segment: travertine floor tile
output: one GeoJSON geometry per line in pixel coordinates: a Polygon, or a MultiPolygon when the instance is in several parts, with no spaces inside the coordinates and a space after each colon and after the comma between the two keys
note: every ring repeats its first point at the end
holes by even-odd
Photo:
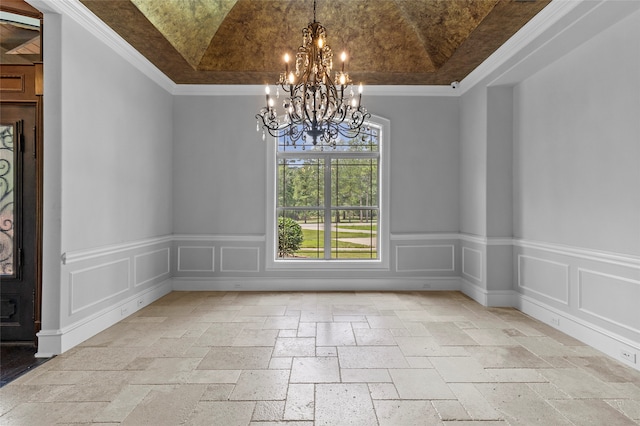
{"type": "Polygon", "coordinates": [[[315,388],[314,384],[292,384],[289,385],[283,419],[288,420],[314,420],[315,404],[315,388]]]}
{"type": "Polygon", "coordinates": [[[244,426],[249,424],[255,406],[255,402],[217,401],[199,401],[194,410],[188,418],[185,423],[189,425],[198,426],[222,425],[229,426],[244,426]]]}
{"type": "Polygon", "coordinates": [[[548,402],[571,421],[582,426],[600,426],[602,425],[631,426],[638,424],[625,416],[602,400],[583,399],[577,400],[552,400],[548,402]]]}
{"type": "Polygon", "coordinates": [[[298,328],[297,337],[315,337],[316,335],[316,323],[314,322],[300,322],[298,328]]]}
{"type": "Polygon", "coordinates": [[[126,351],[119,347],[83,347],[70,356],[60,360],[57,369],[62,370],[90,371],[105,370],[118,370],[124,364],[128,364],[134,360],[142,350],[139,348],[128,348],[126,351]]]}
{"type": "Polygon", "coordinates": [[[369,426],[378,424],[372,401],[366,384],[317,384],[316,389],[315,426],[333,426],[337,425],[362,426],[369,426]]]}
{"type": "Polygon", "coordinates": [[[297,317],[289,316],[280,316],[276,317],[268,317],[262,327],[265,329],[290,329],[297,330],[299,322],[297,317]]]}
{"type": "Polygon", "coordinates": [[[386,316],[368,315],[366,318],[369,324],[371,329],[385,329],[402,328],[406,328],[402,320],[396,316],[386,316]]]}
{"type": "Polygon", "coordinates": [[[535,355],[522,346],[476,346],[474,347],[465,347],[466,351],[476,358],[483,367],[488,368],[547,368],[551,366],[548,362],[535,355]]]}
{"type": "Polygon", "coordinates": [[[530,389],[526,384],[514,383],[497,383],[493,384],[476,384],[474,385],[489,402],[500,412],[504,414],[505,418],[510,424],[519,425],[541,424],[550,425],[570,425],[571,423],[559,412],[537,394],[530,389]]]}
{"type": "Polygon", "coordinates": [[[340,381],[340,375],[337,357],[294,357],[291,372],[290,383],[334,383],[340,381]]]}
{"type": "Polygon", "coordinates": [[[480,391],[476,388],[474,384],[466,383],[454,383],[449,385],[449,387],[455,395],[455,396],[473,420],[487,421],[498,420],[502,420],[503,416],[491,405],[480,391]]]}
{"type": "Polygon", "coordinates": [[[384,400],[389,399],[400,399],[394,384],[392,383],[369,383],[369,388],[372,399],[380,399],[384,400]]]}
{"type": "Polygon", "coordinates": [[[350,323],[345,323],[321,322],[317,324],[316,344],[319,346],[335,346],[356,345],[354,334],[350,323]]]}
{"type": "Polygon", "coordinates": [[[540,374],[573,398],[600,398],[615,399],[623,396],[623,393],[597,378],[584,370],[576,368],[570,369],[549,369],[539,370],[540,374]]]}
{"type": "Polygon", "coordinates": [[[424,325],[431,334],[436,342],[440,345],[445,346],[474,346],[479,344],[467,334],[464,330],[459,328],[454,322],[425,322],[424,325]]]}
{"type": "Polygon", "coordinates": [[[291,368],[293,358],[291,357],[275,357],[270,360],[269,365],[269,369],[279,369],[290,370],[291,368]]]}
{"type": "Polygon", "coordinates": [[[462,405],[456,400],[434,400],[430,402],[436,410],[441,419],[445,421],[447,420],[451,421],[456,420],[471,420],[471,418],[462,405]]]}
{"type": "Polygon", "coordinates": [[[640,422],[640,400],[606,400],[607,403],[612,407],[629,418],[633,419],[637,422],[640,422]]]}
{"type": "Polygon", "coordinates": [[[271,426],[416,425],[494,426],[501,425],[615,425],[640,424],[640,373],[511,308],[484,308],[458,292],[174,292],[0,389],[0,425],[152,425],[194,424],[271,426]]]}
{"type": "Polygon", "coordinates": [[[213,324],[197,339],[194,345],[199,346],[231,346],[233,342],[239,334],[245,327],[245,324],[241,323],[226,323],[224,324],[213,324]]]}
{"type": "Polygon", "coordinates": [[[448,399],[455,399],[455,396],[447,385],[435,370],[431,369],[391,369],[389,372],[396,388],[401,399],[423,399],[427,400],[448,399]]]}
{"type": "Polygon", "coordinates": [[[230,370],[253,369],[264,369],[268,368],[273,349],[269,347],[212,347],[204,358],[200,362],[196,368],[200,370],[230,370]]]}
{"type": "Polygon", "coordinates": [[[386,329],[378,329],[358,328],[353,330],[355,335],[357,344],[363,346],[373,346],[377,345],[390,346],[395,346],[395,340],[390,330],[386,329]]]}
{"type": "Polygon", "coordinates": [[[278,330],[272,330],[250,329],[244,328],[233,341],[232,346],[262,346],[273,347],[278,334],[278,330]]]}
{"type": "Polygon", "coordinates": [[[257,401],[253,414],[252,419],[254,421],[279,421],[283,419],[283,415],[286,401],[257,401]]]}
{"type": "Polygon", "coordinates": [[[434,336],[396,336],[395,339],[404,356],[464,356],[468,355],[464,348],[459,346],[441,346],[434,336]]]}
{"type": "Polygon", "coordinates": [[[73,402],[40,403],[26,402],[16,407],[1,418],[3,426],[35,425],[39,425],[43,423],[44,418],[48,424],[81,423],[85,422],[90,423],[95,415],[103,410],[108,403],[104,402],[73,402]]]}
{"type": "Polygon", "coordinates": [[[405,368],[410,367],[399,348],[390,346],[359,346],[357,347],[338,347],[338,356],[341,368],[405,368]]]}
{"type": "Polygon", "coordinates": [[[184,384],[171,387],[153,388],[140,403],[131,412],[123,421],[122,425],[161,424],[180,424],[192,413],[206,389],[206,385],[200,385],[184,384]]]}
{"type": "Polygon", "coordinates": [[[240,375],[235,388],[231,394],[229,400],[236,400],[253,401],[264,400],[285,400],[289,377],[289,372],[285,370],[244,370],[240,375]]]}
{"type": "Polygon", "coordinates": [[[415,425],[442,425],[442,422],[438,414],[429,401],[377,400],[374,405],[380,426],[415,425]]]}
{"type": "Polygon", "coordinates": [[[284,316],[286,311],[286,306],[278,306],[264,305],[262,306],[246,306],[242,307],[242,309],[238,311],[238,316],[243,316],[247,317],[256,316],[284,316]]]}
{"type": "Polygon", "coordinates": [[[316,347],[315,338],[293,338],[279,338],[276,340],[275,347],[273,351],[273,356],[276,357],[311,356],[315,356],[316,347]]]}
{"type": "Polygon", "coordinates": [[[460,383],[469,382],[491,382],[495,380],[490,371],[483,368],[476,360],[471,357],[429,357],[431,363],[445,381],[445,382],[452,383],[456,382],[460,383]]]}
{"type": "Polygon", "coordinates": [[[209,384],[201,398],[201,401],[223,401],[228,400],[231,393],[235,387],[235,384],[209,384]]]}
{"type": "Polygon", "coordinates": [[[384,369],[340,369],[341,374],[342,382],[354,382],[369,383],[392,382],[391,378],[389,375],[388,370],[384,369]]]}

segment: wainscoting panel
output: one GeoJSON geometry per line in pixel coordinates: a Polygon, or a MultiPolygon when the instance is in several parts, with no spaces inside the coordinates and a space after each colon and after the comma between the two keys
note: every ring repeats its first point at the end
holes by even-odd
{"type": "Polygon", "coordinates": [[[640,335],[640,281],[594,271],[578,268],[578,292],[579,310],[621,327],[626,328],[640,335]]]}
{"type": "Polygon", "coordinates": [[[407,271],[416,272],[455,272],[455,247],[452,243],[447,245],[418,245],[396,246],[396,270],[403,272],[407,271]]]}
{"type": "Polygon", "coordinates": [[[220,250],[220,268],[221,272],[260,272],[260,251],[259,247],[227,247],[223,246],[220,250]]]}
{"type": "Polygon", "coordinates": [[[60,314],[59,322],[49,329],[43,322],[43,328],[38,334],[38,357],[47,357],[64,352],[146,306],[171,291],[170,250],[172,243],[171,235],[151,238],[63,253],[61,257],[60,314]]]}
{"type": "Polygon", "coordinates": [[[215,272],[215,247],[211,246],[179,246],[177,250],[177,270],[180,272],[215,272]]]}
{"type": "Polygon", "coordinates": [[[522,240],[514,240],[514,279],[518,293],[515,306],[527,314],[584,342],[620,361],[640,370],[640,362],[631,362],[620,354],[640,354],[640,310],[637,305],[640,300],[640,258],[636,256],[590,250],[585,248],[522,240]]]}
{"type": "Polygon", "coordinates": [[[529,291],[538,295],[543,296],[565,305],[569,304],[569,265],[536,257],[525,255],[518,255],[517,268],[518,286],[522,289],[529,291]]]}
{"type": "Polygon", "coordinates": [[[467,247],[462,247],[462,273],[467,276],[477,281],[482,282],[483,280],[483,270],[482,266],[483,262],[482,255],[482,251],[475,249],[467,247]]]}
{"type": "Polygon", "coordinates": [[[162,249],[139,255],[134,256],[135,283],[134,286],[138,286],[146,284],[155,280],[169,278],[170,270],[170,249],[167,247],[162,249]]]}
{"type": "Polygon", "coordinates": [[[130,288],[130,260],[127,258],[90,267],[69,273],[70,315],[81,311],[91,307],[125,292],[130,288]]]}

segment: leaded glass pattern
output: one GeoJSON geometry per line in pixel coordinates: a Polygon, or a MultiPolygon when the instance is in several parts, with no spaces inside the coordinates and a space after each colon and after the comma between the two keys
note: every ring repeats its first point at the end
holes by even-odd
{"type": "Polygon", "coordinates": [[[15,181],[15,161],[14,138],[14,127],[11,125],[0,125],[0,276],[10,276],[14,275],[15,256],[14,241],[15,201],[15,193],[14,189],[15,181]]]}

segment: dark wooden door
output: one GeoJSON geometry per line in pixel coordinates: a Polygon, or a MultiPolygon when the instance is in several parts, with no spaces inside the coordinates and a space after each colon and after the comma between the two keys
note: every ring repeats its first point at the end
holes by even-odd
{"type": "Polygon", "coordinates": [[[35,104],[12,104],[3,102],[0,106],[0,333],[1,341],[35,341],[35,305],[37,274],[37,190],[36,125],[37,109],[35,104]]]}

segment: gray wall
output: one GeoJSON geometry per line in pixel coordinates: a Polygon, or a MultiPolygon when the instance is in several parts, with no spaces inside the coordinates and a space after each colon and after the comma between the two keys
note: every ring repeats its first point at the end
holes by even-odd
{"type": "Polygon", "coordinates": [[[640,20],[637,13],[621,23],[607,30],[517,86],[515,90],[515,146],[514,167],[516,174],[514,190],[515,198],[514,225],[516,237],[634,255],[640,255],[640,90],[638,79],[640,72],[640,20]]]}
{"type": "Polygon", "coordinates": [[[172,233],[172,96],[147,78],[116,53],[68,18],[62,27],[62,85],[64,92],[61,114],[63,132],[62,149],[63,186],[62,201],[62,252],[74,251],[168,234],[172,233]]]}
{"type": "Polygon", "coordinates": [[[486,185],[487,151],[486,145],[487,131],[487,112],[486,89],[483,85],[478,85],[465,93],[461,99],[460,140],[460,184],[459,188],[460,200],[460,219],[459,230],[464,233],[482,236],[486,235],[486,185]]]}
{"type": "MultiPolygon", "coordinates": [[[[266,204],[266,149],[253,117],[260,107],[261,95],[254,96],[176,96],[174,103],[174,196],[173,232],[177,234],[266,234],[264,212],[266,204]]],[[[458,99],[451,97],[406,97],[368,96],[363,100],[370,112],[391,120],[390,162],[391,184],[390,231],[397,233],[458,232],[458,160],[459,156],[458,133],[458,99]]]]}
{"type": "Polygon", "coordinates": [[[177,234],[264,234],[265,230],[266,146],[256,128],[255,114],[260,107],[258,97],[238,96],[176,96],[174,101],[173,124],[174,137],[173,160],[174,169],[173,218],[173,232],[177,234]]]}
{"type": "Polygon", "coordinates": [[[43,303],[42,330],[39,334],[40,355],[62,352],[149,302],[167,289],[158,287],[169,278],[169,236],[172,231],[172,95],[151,80],[111,48],[66,15],[46,13],[45,18],[45,61],[44,216],[43,303]],[[100,318],[99,325],[79,326],[100,318]]]}
{"type": "Polygon", "coordinates": [[[609,331],[615,339],[603,349],[618,359],[621,350],[634,341],[636,353],[640,339],[640,207],[640,12],[636,12],[602,32],[514,87],[513,193],[514,197],[513,220],[515,241],[513,286],[522,296],[523,309],[562,328],[585,322],[609,331]]]}

